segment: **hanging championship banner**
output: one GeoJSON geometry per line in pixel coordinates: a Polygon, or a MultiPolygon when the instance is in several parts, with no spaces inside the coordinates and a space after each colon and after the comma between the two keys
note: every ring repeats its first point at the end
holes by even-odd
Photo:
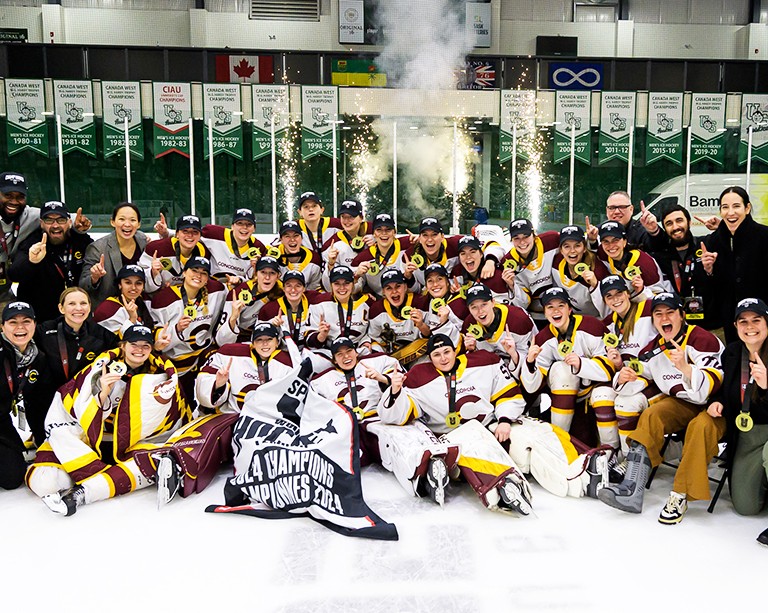
{"type": "Polygon", "coordinates": [[[29,149],[48,157],[48,129],[44,114],[45,110],[44,81],[40,80],[24,79],[5,79],[6,116],[7,120],[7,148],[9,156],[22,151],[29,149]]]}
{"type": "Polygon", "coordinates": [[[56,113],[60,116],[62,135],[62,147],[65,154],[74,151],[80,151],[92,157],[96,157],[96,144],[92,86],[91,81],[54,81],[54,102],[56,113]]]}
{"type": "Polygon", "coordinates": [[[503,163],[511,159],[513,154],[513,145],[514,127],[517,126],[516,135],[517,139],[516,152],[518,156],[524,160],[529,159],[535,132],[536,106],[536,92],[532,90],[501,90],[500,139],[499,161],[503,163]]]}
{"type": "Polygon", "coordinates": [[[635,92],[601,92],[601,113],[598,152],[598,163],[602,164],[616,158],[626,162],[630,160],[629,144],[630,134],[634,129],[635,115],[635,92]]]}
{"type": "Polygon", "coordinates": [[[572,131],[575,136],[575,159],[590,164],[590,153],[591,91],[558,91],[556,101],[556,117],[554,151],[554,162],[557,163],[569,158],[571,154],[571,139],[572,131]]]}
{"type": "Polygon", "coordinates": [[[752,126],[752,159],[768,162],[768,95],[743,94],[742,99],[741,132],[739,148],[739,164],[744,164],[747,159],[747,152],[749,140],[749,127],[752,126]]]}
{"type": "Polygon", "coordinates": [[[338,116],[338,88],[334,86],[302,86],[301,90],[302,96],[302,159],[305,160],[318,155],[333,157],[333,134],[338,116]]]}
{"type": "Polygon", "coordinates": [[[138,82],[102,81],[103,137],[104,157],[106,158],[125,151],[125,121],[128,120],[128,136],[131,155],[142,160],[144,156],[144,142],[141,118],[141,110],[140,87],[138,82]]]}
{"type": "Polygon", "coordinates": [[[191,89],[189,83],[174,83],[154,82],[153,87],[153,119],[154,145],[155,159],[171,153],[177,153],[189,159],[189,120],[191,116],[191,89]]]}
{"type": "Polygon", "coordinates": [[[691,163],[706,159],[710,160],[722,166],[724,162],[726,94],[693,94],[691,110],[691,163]]]}
{"type": "Polygon", "coordinates": [[[682,130],[683,110],[683,93],[649,93],[646,152],[646,164],[650,164],[664,158],[682,166],[683,136],[682,130]]]}
{"type": "Polygon", "coordinates": [[[242,118],[240,85],[236,84],[203,84],[204,115],[205,119],[204,134],[204,159],[208,159],[208,137],[209,119],[212,124],[213,155],[225,153],[241,160],[243,159],[242,118]]]}
{"type": "Polygon", "coordinates": [[[271,134],[273,121],[276,142],[289,125],[289,85],[252,85],[253,120],[253,135],[252,140],[253,160],[269,155],[271,150],[271,134]]]}

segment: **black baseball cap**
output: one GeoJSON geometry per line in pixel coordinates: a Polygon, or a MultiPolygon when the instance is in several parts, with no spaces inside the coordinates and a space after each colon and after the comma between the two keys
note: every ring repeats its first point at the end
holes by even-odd
{"type": "Polygon", "coordinates": [[[652,300],[651,313],[659,306],[667,306],[675,310],[683,310],[683,300],[676,294],[668,292],[662,292],[654,296],[652,300]]]}
{"type": "Polygon", "coordinates": [[[145,272],[143,268],[136,264],[129,264],[122,267],[118,272],[117,276],[117,280],[119,280],[131,277],[136,277],[140,278],[145,283],[146,277],[145,272]]]}
{"type": "Polygon", "coordinates": [[[345,336],[342,336],[332,341],[330,349],[333,356],[340,350],[345,347],[351,348],[355,349],[356,347],[353,341],[349,338],[345,336]]]}
{"type": "Polygon", "coordinates": [[[599,285],[601,294],[604,297],[610,292],[614,290],[629,292],[628,286],[623,278],[617,275],[609,275],[600,281],[599,285]]]}
{"type": "Polygon", "coordinates": [[[176,225],[176,230],[178,231],[191,228],[196,230],[202,232],[202,224],[201,220],[198,216],[194,215],[185,215],[178,218],[176,225]]]}
{"type": "Polygon", "coordinates": [[[436,263],[431,263],[424,271],[424,278],[426,279],[432,274],[438,274],[448,279],[449,275],[446,268],[442,264],[436,263]]]}
{"type": "Polygon", "coordinates": [[[148,327],[142,324],[134,324],[127,328],[122,337],[122,340],[126,342],[147,342],[151,344],[154,342],[154,336],[152,330],[148,327]]]}
{"type": "Polygon", "coordinates": [[[427,217],[422,219],[419,225],[418,232],[419,234],[427,230],[431,230],[440,233],[444,233],[443,228],[439,220],[433,217],[427,217]]]}
{"type": "Polygon", "coordinates": [[[384,213],[380,213],[375,216],[372,223],[372,229],[374,230],[380,227],[390,227],[394,229],[396,226],[393,218],[391,215],[384,213]]]}
{"type": "Polygon", "coordinates": [[[509,225],[509,230],[510,238],[519,235],[530,235],[534,233],[534,229],[531,222],[526,219],[521,218],[512,221],[509,225]]]}
{"type": "Polygon", "coordinates": [[[562,245],[565,241],[572,240],[583,242],[586,241],[586,235],[584,229],[576,225],[570,225],[562,228],[559,234],[559,244],[562,245]]]}
{"type": "Polygon", "coordinates": [[[262,256],[257,262],[255,267],[256,271],[267,269],[272,269],[277,272],[281,271],[280,270],[280,265],[277,259],[273,257],[269,256],[262,256]]]}
{"type": "Polygon", "coordinates": [[[599,238],[602,239],[606,237],[626,238],[626,231],[623,225],[615,221],[604,221],[599,227],[599,238]]]}
{"type": "Polygon", "coordinates": [[[26,196],[27,194],[27,185],[25,177],[20,173],[11,171],[7,171],[0,174],[0,192],[4,194],[11,192],[18,192],[26,196]]]}
{"type": "Polygon", "coordinates": [[[301,271],[293,270],[287,270],[283,275],[282,281],[284,285],[288,281],[293,279],[299,281],[302,285],[306,286],[306,280],[303,273],[301,271]]]}
{"type": "Polygon", "coordinates": [[[299,205],[299,209],[307,201],[309,200],[313,201],[322,206],[322,201],[316,193],[312,191],[303,192],[300,196],[299,205]]]}
{"type": "Polygon", "coordinates": [[[22,301],[14,301],[5,306],[2,312],[2,322],[4,323],[13,317],[21,315],[35,320],[36,318],[34,310],[29,303],[22,301]]]}
{"type": "Polygon", "coordinates": [[[258,322],[254,327],[252,331],[251,338],[252,341],[259,337],[266,336],[274,338],[280,338],[280,332],[277,327],[272,324],[268,322],[258,322]]]}
{"type": "Polygon", "coordinates": [[[339,210],[339,215],[344,214],[348,214],[354,217],[358,216],[363,217],[363,209],[362,205],[359,201],[355,200],[344,200],[341,204],[339,210]]]}
{"type": "Polygon", "coordinates": [[[477,250],[482,250],[482,246],[480,240],[473,236],[462,236],[458,243],[458,252],[461,252],[464,248],[469,248],[477,250]]]}
{"type": "Polygon", "coordinates": [[[337,265],[332,268],[329,274],[329,278],[331,283],[332,283],[338,280],[345,280],[350,282],[354,282],[354,273],[350,267],[343,265],[337,265]]]}
{"type": "Polygon", "coordinates": [[[383,288],[392,283],[400,283],[405,284],[406,280],[403,273],[399,269],[395,268],[389,268],[383,272],[381,276],[381,284],[383,288]]]}
{"type": "Polygon", "coordinates": [[[189,258],[184,266],[183,270],[186,270],[194,268],[199,268],[205,270],[209,275],[211,271],[211,264],[209,259],[205,257],[201,256],[195,256],[190,258],[189,258]]]}
{"type": "Polygon", "coordinates": [[[429,355],[435,350],[446,346],[452,348],[450,349],[455,349],[455,347],[449,336],[441,333],[430,335],[427,344],[427,354],[429,355]]]}
{"type": "Polygon", "coordinates": [[[279,230],[279,236],[282,237],[290,232],[294,232],[301,235],[302,232],[301,227],[296,221],[289,220],[282,223],[279,230]]]}
{"type": "Polygon", "coordinates": [[[473,302],[478,300],[489,301],[493,299],[491,290],[486,286],[482,284],[475,284],[467,289],[465,299],[467,306],[468,306],[473,302]]]}
{"type": "Polygon", "coordinates": [[[41,207],[40,214],[40,219],[51,216],[58,216],[68,218],[69,216],[69,212],[65,204],[60,201],[48,201],[41,207]]]}
{"type": "Polygon", "coordinates": [[[571,304],[568,294],[563,288],[557,287],[550,287],[540,295],[540,302],[543,307],[550,302],[554,300],[561,300],[570,306],[571,304]]]}
{"type": "Polygon", "coordinates": [[[254,214],[250,209],[244,208],[240,208],[235,210],[233,214],[232,222],[233,224],[239,221],[244,220],[249,222],[255,225],[255,218],[254,214]]]}
{"type": "Polygon", "coordinates": [[[745,298],[737,303],[734,318],[735,321],[743,312],[752,312],[763,317],[768,317],[768,306],[763,300],[756,298],[745,298]]]}

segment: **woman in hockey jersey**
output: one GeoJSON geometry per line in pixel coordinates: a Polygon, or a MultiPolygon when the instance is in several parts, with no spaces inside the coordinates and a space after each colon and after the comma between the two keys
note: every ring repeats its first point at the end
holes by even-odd
{"type": "Polygon", "coordinates": [[[305,338],[309,330],[310,308],[319,298],[319,292],[306,290],[304,276],[300,271],[289,271],[284,272],[282,282],[284,295],[280,298],[267,303],[259,313],[259,321],[269,321],[290,336],[300,349],[304,346],[305,338]]]}
{"type": "Polygon", "coordinates": [[[145,276],[144,269],[135,263],[122,267],[117,275],[117,283],[118,289],[115,295],[108,298],[99,305],[94,314],[94,321],[111,332],[119,334],[131,325],[139,323],[153,329],[154,321],[150,313],[148,304],[144,299],[145,276]]]}
{"type": "Polygon", "coordinates": [[[252,236],[255,230],[255,217],[252,211],[246,208],[238,208],[233,214],[231,227],[227,228],[222,226],[210,224],[203,227],[201,241],[207,248],[210,254],[211,264],[211,275],[231,289],[253,277],[254,271],[254,265],[257,258],[264,254],[265,248],[262,242],[252,236]]]}
{"type": "Polygon", "coordinates": [[[456,347],[461,347],[463,343],[460,332],[463,325],[469,314],[465,300],[460,293],[452,292],[449,277],[449,272],[442,264],[432,263],[424,270],[426,298],[430,300],[428,307],[423,313],[419,313],[425,325],[433,332],[440,332],[448,335],[456,347]]]}
{"type": "Polygon", "coordinates": [[[311,290],[321,290],[321,280],[323,265],[321,253],[309,249],[303,245],[302,230],[297,221],[286,221],[281,224],[279,231],[280,241],[278,248],[279,253],[280,271],[282,275],[288,270],[299,271],[304,275],[306,282],[306,287],[311,290]]]}
{"type": "Polygon", "coordinates": [[[686,324],[682,300],[672,293],[660,293],[654,297],[652,304],[652,319],[658,334],[641,352],[638,358],[639,367],[624,366],[616,375],[613,386],[618,392],[617,405],[642,411],[635,430],[628,435],[627,471],[622,483],[604,487],[598,495],[606,504],[627,512],[641,513],[645,484],[651,469],[662,462],[661,450],[665,434],[686,430],[681,460],[676,472],[672,492],[659,517],[660,523],[673,524],[680,522],[687,509],[687,500],[705,500],[710,498],[707,468],[718,449],[718,442],[725,432],[725,420],[711,417],[706,410],[708,402],[720,387],[723,375],[720,359],[722,344],[714,335],[700,327],[686,324]],[[653,384],[661,392],[651,404],[643,392],[653,384]]]}
{"type": "Polygon", "coordinates": [[[560,246],[559,252],[553,260],[552,277],[555,286],[564,288],[568,292],[574,311],[578,314],[583,314],[598,317],[603,317],[608,313],[601,300],[594,300],[594,296],[600,294],[597,290],[600,281],[609,274],[605,265],[598,259],[594,253],[588,250],[585,231],[581,227],[572,225],[561,229],[559,237],[560,246]]]}
{"type": "Polygon", "coordinates": [[[172,362],[152,355],[153,332],[145,326],[135,325],[127,329],[119,348],[102,354],[89,366],[81,371],[58,392],[46,418],[47,439],[38,451],[35,462],[27,473],[27,483],[52,511],[67,516],[72,515],[80,506],[146,487],[154,483],[155,475],[142,473],[134,457],[137,452],[153,448],[178,426],[191,420],[189,408],[177,386],[177,374],[172,362]]]}
{"type": "MultiPolygon", "coordinates": [[[[325,271],[331,270],[337,265],[341,265],[351,267],[352,262],[359,253],[374,244],[375,240],[372,234],[371,224],[363,219],[363,208],[361,203],[355,200],[346,200],[341,203],[339,210],[339,219],[342,229],[330,238],[323,247],[323,257],[325,261],[325,271]]],[[[323,279],[323,285],[326,290],[331,291],[325,273],[323,279]]]]}
{"type": "Polygon", "coordinates": [[[527,300],[522,294],[516,295],[514,291],[514,275],[511,270],[501,271],[494,259],[487,259],[480,240],[473,236],[462,236],[458,242],[459,262],[451,271],[452,285],[452,290],[456,292],[464,292],[477,282],[487,286],[492,292],[494,297],[498,302],[518,304],[518,300],[527,305],[527,300]],[[492,274],[488,275],[489,262],[492,266],[492,274]]]}

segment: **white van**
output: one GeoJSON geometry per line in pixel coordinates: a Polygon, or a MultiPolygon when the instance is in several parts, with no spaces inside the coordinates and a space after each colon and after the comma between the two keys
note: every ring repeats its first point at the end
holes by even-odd
{"type": "MultiPolygon", "coordinates": [[[[688,202],[684,204],[685,194],[685,175],[675,177],[656,186],[647,197],[646,206],[653,209],[658,218],[664,208],[672,204],[683,204],[690,212],[692,217],[697,216],[705,219],[714,215],[719,217],[719,196],[727,187],[738,186],[746,188],[746,174],[728,173],[724,174],[691,174],[688,191],[688,202]]],[[[761,223],[768,223],[768,174],[751,174],[748,192],[752,203],[754,219],[761,223]]],[[[692,218],[692,226],[703,226],[692,218]]]]}

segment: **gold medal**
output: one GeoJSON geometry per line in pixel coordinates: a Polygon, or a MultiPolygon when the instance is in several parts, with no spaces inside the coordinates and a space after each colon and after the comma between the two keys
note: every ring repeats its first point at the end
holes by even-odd
{"type": "Polygon", "coordinates": [[[257,247],[253,247],[249,249],[248,249],[246,253],[246,257],[249,259],[254,259],[260,256],[260,251],[257,247]]]}
{"type": "Polygon", "coordinates": [[[114,361],[108,366],[108,370],[110,373],[122,376],[126,374],[128,369],[125,363],[121,361],[114,361]]]}
{"type": "Polygon", "coordinates": [[[238,299],[243,302],[247,304],[251,302],[253,298],[252,294],[249,290],[245,289],[244,289],[239,292],[238,299]]]}
{"type": "Polygon", "coordinates": [[[365,412],[361,407],[357,406],[352,409],[353,412],[356,416],[358,421],[362,421],[363,420],[365,416],[365,412]]]}
{"type": "Polygon", "coordinates": [[[619,339],[617,335],[610,333],[608,333],[603,336],[603,341],[606,347],[614,348],[618,347],[619,343],[619,339]]]}
{"type": "Polygon", "coordinates": [[[503,267],[505,269],[516,269],[516,263],[513,259],[509,259],[504,262],[503,267]]]}
{"type": "Polygon", "coordinates": [[[630,281],[636,277],[641,274],[640,268],[636,266],[630,266],[625,269],[624,274],[625,278],[630,281]]]}
{"type": "Polygon", "coordinates": [[[281,257],[280,256],[280,250],[273,246],[271,246],[267,248],[267,255],[276,259],[281,257]]]}
{"type": "Polygon", "coordinates": [[[171,259],[169,258],[161,258],[160,260],[162,268],[166,271],[171,270],[173,264],[171,259]]]}
{"type": "Polygon", "coordinates": [[[449,412],[446,417],[445,424],[450,428],[455,428],[459,426],[461,422],[461,416],[459,412],[449,412]]]}
{"type": "Polygon", "coordinates": [[[564,357],[573,350],[573,345],[569,340],[564,340],[558,344],[557,349],[558,353],[563,357],[564,357]]]}
{"type": "Polygon", "coordinates": [[[579,262],[581,263],[577,263],[574,267],[574,270],[577,275],[581,276],[586,272],[589,270],[589,266],[585,263],[583,262],[579,262]]]}
{"type": "Polygon", "coordinates": [[[351,242],[350,241],[350,245],[353,249],[358,250],[362,248],[365,244],[365,242],[363,238],[358,236],[358,237],[353,238],[351,242]]]}
{"type": "Polygon", "coordinates": [[[739,430],[746,433],[750,431],[753,427],[753,420],[749,413],[744,412],[740,412],[736,419],[736,425],[739,430]]]}
{"type": "Polygon", "coordinates": [[[467,330],[468,334],[478,340],[482,339],[483,333],[483,328],[479,324],[475,323],[470,325],[467,330]]]}
{"type": "Polygon", "coordinates": [[[627,366],[632,370],[638,375],[641,375],[644,369],[642,362],[636,358],[629,359],[627,366]]]}
{"type": "Polygon", "coordinates": [[[380,273],[380,267],[374,260],[372,263],[371,261],[367,272],[370,275],[374,276],[380,273]]]}
{"type": "Polygon", "coordinates": [[[432,312],[437,313],[439,309],[446,305],[445,300],[441,298],[432,299],[430,304],[430,308],[432,312]]]}
{"type": "Polygon", "coordinates": [[[414,254],[410,259],[416,266],[420,268],[424,263],[424,257],[419,254],[414,254]]]}
{"type": "Polygon", "coordinates": [[[401,317],[404,319],[409,319],[411,318],[411,314],[412,308],[411,306],[404,306],[401,310],[401,317]]]}
{"type": "Polygon", "coordinates": [[[197,314],[197,310],[195,306],[190,305],[184,308],[184,315],[189,317],[193,319],[195,318],[197,314]]]}

